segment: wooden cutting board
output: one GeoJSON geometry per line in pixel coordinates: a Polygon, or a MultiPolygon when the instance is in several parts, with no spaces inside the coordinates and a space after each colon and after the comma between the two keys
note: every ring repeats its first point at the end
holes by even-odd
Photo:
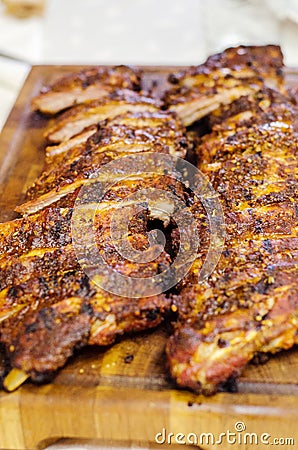
{"type": "MultiPolygon", "coordinates": [[[[271,435],[268,442],[273,443],[274,438],[292,438],[296,443],[274,445],[275,448],[298,448],[298,353],[296,349],[276,355],[264,365],[247,367],[239,381],[237,393],[221,393],[208,398],[177,389],[168,378],[164,349],[169,331],[165,325],[156,330],[121,339],[115,345],[108,348],[88,348],[75,355],[50,384],[37,386],[28,382],[15,392],[8,394],[0,391],[0,449],[27,449],[40,448],[61,438],[97,439],[101,442],[117,445],[121,448],[131,448],[130,444],[144,448],[181,448],[174,440],[178,432],[195,441],[195,437],[187,433],[195,433],[199,443],[202,438],[204,443],[199,447],[206,449],[250,449],[269,448],[261,443],[263,432],[271,435]],[[223,437],[222,444],[213,444],[211,434],[208,439],[200,433],[213,433],[215,440],[229,430],[236,435],[229,438],[237,443],[230,443],[223,437]],[[167,437],[165,444],[154,443],[156,434],[165,429],[167,437]],[[245,432],[257,434],[249,437],[253,443],[248,446],[243,445],[245,432]],[[235,428],[236,422],[241,422],[239,432],[235,428]]],[[[30,112],[30,102],[43,85],[47,84],[63,74],[80,66],[37,66],[32,68],[0,137],[0,221],[6,221],[18,216],[12,210],[22,199],[27,187],[41,171],[44,159],[42,134],[47,121],[38,114],[30,112]]],[[[148,88],[155,80],[163,87],[168,71],[176,69],[147,67],[145,83],[148,88]]],[[[298,84],[298,71],[288,71],[288,82],[292,85],[298,84]]],[[[163,442],[163,434],[158,436],[159,442],[163,442]]]]}

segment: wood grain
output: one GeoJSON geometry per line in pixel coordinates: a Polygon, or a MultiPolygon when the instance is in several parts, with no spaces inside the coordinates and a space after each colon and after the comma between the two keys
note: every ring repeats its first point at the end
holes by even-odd
{"type": "MultiPolygon", "coordinates": [[[[221,393],[208,399],[185,391],[178,391],[168,377],[164,349],[165,343],[170,331],[169,327],[163,326],[156,330],[127,337],[108,348],[88,348],[73,357],[64,369],[59,372],[51,384],[37,387],[29,382],[12,394],[0,392],[0,449],[40,448],[61,438],[97,439],[101,442],[111,443],[125,449],[133,442],[145,448],[178,448],[173,439],[170,445],[159,445],[155,443],[155,435],[163,429],[173,433],[212,433],[216,436],[228,430],[235,431],[234,426],[237,421],[245,422],[247,432],[268,433],[275,437],[293,437],[298,447],[298,433],[296,425],[298,418],[298,354],[296,349],[276,355],[264,365],[247,367],[238,383],[239,392],[234,394],[221,393]]],[[[42,136],[47,120],[39,114],[30,112],[30,101],[38,92],[42,85],[47,84],[62,74],[79,68],[79,66],[35,66],[29,75],[4,128],[0,138],[0,221],[6,221],[18,216],[13,208],[22,201],[26,187],[32,182],[42,169],[44,158],[44,144],[42,136]]],[[[167,74],[172,68],[151,68],[146,68],[145,84],[147,88],[155,81],[164,86],[167,74]]],[[[220,446],[202,445],[205,449],[222,448],[226,450],[240,448],[258,449],[263,447],[254,445],[240,446],[226,442],[220,446]]],[[[289,75],[289,83],[294,86],[298,78],[298,72],[292,71],[289,75]]],[[[279,448],[298,448],[284,445],[279,448]]]]}

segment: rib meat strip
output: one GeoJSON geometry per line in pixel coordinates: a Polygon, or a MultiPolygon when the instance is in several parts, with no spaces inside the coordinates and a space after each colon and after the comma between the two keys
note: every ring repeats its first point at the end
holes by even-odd
{"type": "MultiPolygon", "coordinates": [[[[291,347],[297,342],[298,290],[297,276],[298,234],[297,200],[298,196],[297,171],[298,140],[297,135],[297,109],[288,101],[267,103],[264,111],[263,97],[251,109],[259,114],[252,114],[248,117],[235,116],[217,124],[210,135],[206,135],[198,149],[200,170],[207,175],[218,194],[225,216],[227,234],[225,248],[215,271],[203,284],[197,284],[197,275],[207,254],[208,239],[203,239],[200,253],[187,279],[183,281],[180,292],[175,299],[179,315],[176,331],[168,342],[167,351],[172,375],[179,385],[207,394],[214,393],[239,376],[245,366],[257,353],[274,353],[291,347]]],[[[192,210],[199,220],[203,217],[201,204],[194,202],[192,210]]]]}
{"type": "Polygon", "coordinates": [[[81,105],[75,106],[58,117],[50,128],[46,131],[45,136],[48,141],[52,143],[59,143],[67,140],[80,133],[86,128],[108,118],[113,118],[123,113],[134,111],[135,112],[143,112],[148,111],[154,112],[159,110],[161,103],[157,99],[126,89],[114,91],[105,97],[98,100],[94,100],[81,105]]]}
{"type": "Polygon", "coordinates": [[[149,152],[163,153],[181,157],[185,155],[188,145],[185,134],[185,130],[180,121],[174,114],[157,110],[153,112],[129,112],[100,123],[99,130],[91,135],[85,143],[80,143],[67,151],[47,158],[47,163],[44,171],[27,193],[27,201],[15,209],[25,215],[37,211],[45,206],[49,206],[68,195],[76,192],[81,186],[90,182],[90,177],[105,164],[125,155],[149,152]]]}
{"type": "Polygon", "coordinates": [[[236,48],[231,48],[217,55],[210,56],[204,64],[170,75],[169,80],[176,86],[165,93],[164,100],[169,110],[177,112],[184,124],[188,126],[217,109],[222,105],[228,105],[242,96],[248,96],[262,89],[265,85],[284,92],[282,72],[283,60],[281,51],[278,46],[248,47],[241,46],[236,48]]]}
{"type": "MultiPolygon", "coordinates": [[[[145,286],[139,290],[138,297],[118,296],[105,290],[104,283],[91,262],[81,261],[73,246],[71,224],[73,209],[80,184],[76,185],[77,189],[58,198],[66,180],[71,184],[88,178],[85,172],[92,173],[108,161],[136,152],[172,153],[184,157],[187,145],[184,128],[174,114],[160,111],[155,105],[153,111],[131,112],[103,122],[86,142],[77,144],[63,154],[56,155],[46,166],[41,183],[36,183],[27,195],[39,200],[42,188],[54,195],[55,205],[23,211],[30,215],[0,225],[0,241],[2,250],[0,256],[0,304],[1,342],[5,347],[10,367],[22,375],[22,382],[27,375],[36,380],[44,379],[62,366],[73,353],[74,349],[88,344],[105,345],[112,343],[118,335],[153,327],[160,323],[165,313],[170,307],[171,301],[165,294],[153,295],[145,286]],[[88,277],[82,268],[91,270],[88,277]]],[[[130,197],[143,189],[159,190],[173,192],[184,202],[186,193],[180,183],[165,174],[152,173],[135,175],[131,166],[132,176],[121,182],[115,177],[113,185],[98,204],[96,192],[82,206],[82,232],[87,242],[92,242],[92,237],[85,231],[84,224],[94,220],[93,227],[97,251],[115,273],[137,278],[159,278],[159,274],[171,265],[172,259],[166,248],[145,263],[137,263],[122,256],[117,250],[114,239],[110,236],[111,220],[119,205],[123,208],[134,203],[130,197]]],[[[144,204],[144,209],[131,218],[128,229],[127,241],[135,251],[155,253],[156,246],[149,246],[150,221],[158,218],[160,206],[156,198],[156,202],[144,204]]],[[[11,391],[18,383],[13,378],[16,372],[12,371],[5,381],[6,388],[11,391]]],[[[116,284],[124,294],[125,286],[121,289],[118,278],[112,273],[108,282],[116,284]]],[[[175,207],[169,203],[170,209],[175,207]]]]}
{"type": "Polygon", "coordinates": [[[108,94],[116,89],[123,89],[140,90],[141,86],[141,75],[139,71],[125,66],[117,66],[112,68],[98,67],[91,67],[74,74],[67,75],[50,86],[42,89],[41,93],[32,101],[33,108],[47,114],[55,114],[67,108],[93,100],[97,100],[104,97],[108,94]]]}
{"type": "Polygon", "coordinates": [[[43,380],[64,365],[75,349],[89,344],[108,345],[123,333],[146,329],[158,325],[169,309],[177,310],[178,322],[166,348],[171,374],[178,385],[208,394],[216,392],[240,375],[246,364],[258,353],[272,353],[289,348],[297,342],[297,258],[298,252],[297,189],[297,109],[288,99],[283,84],[281,50],[276,46],[250,47],[241,46],[210,57],[205,64],[169,76],[174,87],[165,94],[164,103],[140,91],[141,81],[137,71],[122,66],[110,69],[92,68],[58,82],[36,99],[34,107],[49,114],[71,108],[53,119],[45,135],[49,143],[44,171],[27,193],[25,202],[16,209],[24,217],[0,225],[0,343],[4,346],[11,371],[4,383],[8,390],[14,389],[28,376],[37,381],[43,380]],[[216,269],[204,283],[197,284],[198,274],[206,258],[211,237],[206,214],[201,202],[167,172],[135,174],[123,180],[120,172],[110,176],[113,185],[98,202],[96,191],[79,206],[76,202],[82,186],[93,187],[93,176],[108,163],[127,155],[152,152],[184,157],[191,141],[196,144],[197,165],[210,181],[217,193],[226,221],[226,244],[216,269]],[[171,265],[179,249],[179,231],[168,217],[176,209],[173,201],[161,205],[158,198],[143,201],[143,209],[132,217],[126,231],[126,241],[135,252],[147,252],[151,258],[144,264],[119,253],[120,238],[112,238],[110,232],[113,217],[123,218],[118,208],[134,206],[134,195],[143,190],[169,192],[185,203],[196,220],[200,242],[198,255],[189,273],[174,289],[171,296],[162,293],[153,295],[143,283],[136,299],[122,281],[119,285],[118,274],[136,278],[153,278],[160,287],[160,274],[171,265]],[[95,241],[95,247],[90,246],[88,256],[80,254],[74,246],[71,223],[77,208],[79,208],[83,236],[86,243],[95,241]],[[167,237],[165,247],[154,257],[158,244],[151,245],[148,233],[157,222],[162,223],[167,237]],[[187,133],[183,125],[190,125],[204,116],[211,133],[199,138],[194,131],[187,133]],[[108,282],[90,258],[95,250],[113,270],[108,282]],[[120,297],[106,289],[108,283],[121,289],[125,296],[120,297]]]}

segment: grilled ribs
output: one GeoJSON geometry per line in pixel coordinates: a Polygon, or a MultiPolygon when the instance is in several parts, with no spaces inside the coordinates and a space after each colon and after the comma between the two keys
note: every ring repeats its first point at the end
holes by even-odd
{"type": "MultiPolygon", "coordinates": [[[[226,224],[226,240],[225,249],[215,271],[204,284],[198,285],[195,281],[204,259],[208,242],[202,241],[201,253],[175,299],[179,317],[175,332],[168,342],[167,350],[171,373],[179,385],[207,394],[213,393],[226,384],[228,379],[236,378],[251,359],[259,352],[274,352],[292,347],[297,341],[298,298],[297,269],[298,241],[297,198],[298,194],[297,169],[298,140],[297,133],[297,109],[286,99],[282,101],[272,93],[272,102],[264,103],[264,97],[256,98],[249,117],[236,115],[215,126],[211,134],[205,136],[198,148],[200,170],[206,174],[217,192],[224,212],[226,224]]],[[[201,204],[193,203],[193,212],[200,220],[202,209],[201,204]]]]}
{"type": "Polygon", "coordinates": [[[43,89],[40,95],[33,100],[33,108],[47,114],[55,114],[69,107],[104,97],[109,93],[117,89],[123,89],[140,90],[141,86],[141,79],[140,74],[137,70],[124,66],[117,66],[113,68],[94,67],[86,69],[74,75],[68,75],[58,81],[49,87],[43,89]]]}
{"type": "Polygon", "coordinates": [[[179,115],[185,125],[190,125],[223,105],[229,105],[235,100],[261,90],[264,86],[273,87],[284,92],[282,72],[283,64],[282,54],[279,47],[275,46],[257,47],[241,47],[228,49],[222,53],[211,57],[203,64],[178,73],[170,75],[169,79],[175,86],[165,94],[164,100],[169,110],[174,111],[179,115]]]}
{"type": "Polygon", "coordinates": [[[46,159],[50,162],[52,157],[54,157],[58,155],[64,154],[69,151],[73,148],[80,144],[84,144],[91,135],[94,134],[97,129],[97,125],[90,125],[92,126],[86,128],[80,133],[76,135],[72,138],[59,144],[46,147],[46,159]]]}
{"type": "MultiPolygon", "coordinates": [[[[27,192],[28,203],[18,208],[26,216],[0,225],[0,239],[2,251],[0,260],[1,272],[0,280],[1,290],[1,341],[6,347],[11,367],[16,368],[36,380],[51,374],[64,364],[75,348],[88,344],[107,345],[114,341],[117,335],[153,327],[160,323],[171,302],[165,294],[153,295],[144,285],[134,297],[117,296],[104,290],[95,269],[90,279],[83,270],[89,267],[78,261],[78,255],[73,247],[71,224],[76,199],[81,185],[94,182],[91,176],[105,164],[122,156],[145,152],[171,154],[184,157],[188,146],[184,128],[174,114],[159,110],[157,101],[135,95],[130,112],[119,116],[115,113],[92,130],[92,134],[59,152],[48,153],[44,173],[27,192]],[[45,197],[52,199],[45,204],[45,197]]],[[[185,191],[179,183],[163,173],[134,174],[133,167],[129,167],[133,175],[121,181],[121,176],[114,175],[114,183],[95,208],[92,202],[97,201],[96,192],[83,207],[82,231],[87,217],[94,222],[93,228],[98,252],[113,270],[130,278],[152,278],[170,266],[173,257],[164,249],[145,263],[134,263],[120,255],[110,234],[111,220],[120,203],[122,207],[133,204],[134,200],[125,200],[142,189],[155,189],[174,193],[184,201],[185,191]]],[[[158,198],[156,206],[153,201],[144,204],[144,209],[130,220],[127,239],[134,251],[155,253],[156,247],[149,245],[149,222],[158,218],[158,198]]],[[[15,381],[9,381],[9,376],[5,386],[10,390],[15,387],[15,381]]],[[[84,235],[88,243],[93,236],[84,235]]],[[[108,282],[113,283],[113,274],[108,282]]],[[[125,289],[121,289],[124,296],[125,289]]]]}
{"type": "Polygon", "coordinates": [[[68,110],[64,113],[56,120],[54,125],[47,130],[45,136],[50,143],[59,143],[67,140],[80,133],[86,128],[108,118],[113,118],[120,114],[132,111],[137,112],[142,112],[149,111],[154,112],[159,110],[161,103],[157,100],[149,96],[126,89],[115,91],[100,99],[91,101],[74,107],[68,110]]]}
{"type": "MultiPolygon", "coordinates": [[[[22,221],[34,223],[28,234],[27,244],[18,257],[18,266],[11,265],[9,260],[1,263],[3,274],[1,297],[2,303],[1,313],[7,317],[3,324],[1,339],[9,348],[12,365],[20,368],[33,377],[38,377],[40,373],[52,372],[65,363],[76,345],[92,344],[105,345],[111,343],[116,336],[126,331],[133,331],[154,326],[161,321],[163,311],[168,308],[169,300],[164,295],[148,297],[133,298],[126,299],[109,294],[92,282],[81,269],[70,241],[69,218],[71,211],[49,210],[42,212],[43,218],[30,216],[30,220],[26,218],[22,221]],[[34,226],[37,222],[50,224],[52,217],[64,224],[59,232],[59,242],[53,238],[53,230],[44,226],[44,246],[50,243],[51,247],[35,247],[30,237],[35,234],[34,226]],[[49,350],[48,341],[54,345],[49,350]]],[[[171,258],[164,252],[152,262],[138,266],[122,259],[106,238],[111,212],[117,200],[115,199],[104,211],[100,211],[95,220],[95,227],[98,232],[98,241],[101,245],[100,251],[106,256],[106,260],[119,272],[132,276],[151,276],[158,273],[160,266],[168,266],[171,258]]],[[[141,217],[134,218],[130,238],[136,249],[146,248],[148,239],[145,233],[148,214],[144,211],[141,217]]]]}
{"type": "MultiPolygon", "coordinates": [[[[53,120],[45,135],[48,142],[44,171],[27,192],[25,202],[16,208],[24,217],[0,225],[0,240],[2,251],[0,258],[0,341],[5,347],[11,371],[3,384],[11,391],[28,376],[37,381],[52,374],[67,361],[75,349],[89,344],[106,345],[112,343],[118,335],[157,326],[170,308],[177,311],[177,322],[166,349],[172,377],[178,385],[210,395],[225,386],[228,380],[238,376],[245,365],[259,352],[274,352],[291,347],[297,340],[297,256],[298,252],[297,197],[297,109],[288,97],[283,82],[281,51],[277,46],[251,47],[241,46],[210,57],[205,64],[171,75],[169,79],[174,86],[159,100],[141,92],[141,73],[123,66],[110,69],[92,68],[59,81],[34,100],[33,107],[51,115],[68,108],[53,120]],[[194,144],[198,168],[209,179],[217,193],[226,220],[226,244],[216,269],[204,283],[197,284],[198,274],[206,258],[211,238],[206,212],[200,200],[178,181],[163,173],[134,174],[124,180],[117,173],[112,177],[113,185],[98,203],[95,195],[87,198],[81,207],[82,231],[87,243],[95,239],[97,252],[115,272],[135,278],[154,277],[171,266],[179,250],[180,231],[161,209],[173,211],[175,204],[159,205],[158,200],[144,201],[143,208],[128,223],[127,241],[135,251],[155,254],[157,244],[150,246],[148,231],[157,220],[163,224],[167,239],[164,249],[145,263],[127,259],[118,252],[117,243],[110,235],[111,221],[117,208],[132,205],[131,197],[143,189],[160,190],[173,194],[184,203],[196,221],[201,244],[191,269],[171,292],[152,295],[144,285],[136,297],[128,294],[126,286],[122,285],[124,297],[107,291],[97,268],[79,256],[74,246],[71,224],[82,186],[91,186],[93,175],[122,156],[155,153],[184,157],[194,144]],[[198,138],[195,131],[186,132],[184,125],[191,125],[204,116],[207,135],[198,138]],[[93,219],[92,234],[87,224],[93,219]]],[[[111,283],[119,283],[112,275],[111,283]]]]}
{"type": "Polygon", "coordinates": [[[72,148],[47,158],[47,164],[41,176],[27,192],[27,202],[15,209],[19,212],[28,214],[37,211],[45,206],[51,205],[69,194],[74,193],[84,184],[88,183],[91,174],[105,164],[124,155],[148,152],[155,152],[169,154],[183,157],[187,149],[187,141],[185,136],[184,129],[179,120],[171,113],[161,111],[155,108],[153,112],[146,110],[139,112],[139,104],[134,104],[136,111],[130,111],[123,115],[117,116],[99,124],[99,130],[95,132],[83,143],[76,145],[72,148]]]}

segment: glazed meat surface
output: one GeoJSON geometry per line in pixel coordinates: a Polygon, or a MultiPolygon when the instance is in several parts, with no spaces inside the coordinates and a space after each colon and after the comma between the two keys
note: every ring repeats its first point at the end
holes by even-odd
{"type": "Polygon", "coordinates": [[[185,71],[181,71],[175,74],[170,74],[170,81],[174,84],[184,85],[189,87],[201,84],[205,74],[209,74],[213,75],[212,71],[219,70],[214,75],[227,74],[235,78],[244,79],[255,78],[256,75],[266,80],[266,86],[279,90],[282,88],[284,83],[282,70],[283,66],[283,57],[280,46],[270,45],[264,46],[247,46],[231,47],[220,53],[211,56],[207,58],[206,62],[201,65],[193,67],[185,71]]]}
{"type": "MultiPolygon", "coordinates": [[[[91,344],[106,345],[125,332],[137,331],[155,326],[161,321],[163,312],[169,308],[169,300],[163,295],[147,297],[148,292],[139,292],[139,298],[126,298],[110,294],[100,287],[96,281],[96,274],[90,279],[82,269],[71,242],[70,221],[71,210],[54,210],[48,209],[37,215],[22,220],[27,230],[25,243],[21,230],[13,242],[21,241],[23,246],[15,260],[1,257],[1,317],[2,323],[1,340],[8,348],[11,366],[22,370],[33,378],[53,372],[63,365],[76,347],[91,344]],[[31,237],[35,235],[37,223],[43,226],[43,241],[33,242],[31,237]],[[60,224],[59,241],[55,238],[51,225],[53,218],[60,224]]],[[[147,277],[156,275],[162,267],[167,267],[170,263],[170,256],[164,251],[154,261],[137,265],[122,258],[115,250],[112,239],[108,240],[109,224],[117,199],[115,198],[104,210],[100,210],[95,219],[96,238],[99,246],[99,250],[109,265],[121,273],[130,277],[147,277]]],[[[131,235],[129,239],[136,250],[146,249],[149,243],[146,234],[149,212],[144,211],[140,216],[135,218],[130,225],[131,235]]],[[[20,222],[15,229],[20,230],[20,222]]]]}
{"type": "MultiPolygon", "coordinates": [[[[213,132],[205,137],[198,149],[200,170],[206,174],[217,192],[224,212],[226,225],[226,239],[225,248],[216,269],[205,283],[197,285],[196,278],[206,255],[208,241],[201,246],[201,253],[187,279],[183,282],[181,291],[175,300],[179,314],[176,332],[170,339],[167,350],[172,375],[179,385],[209,394],[223,387],[228,380],[236,378],[251,359],[259,352],[274,352],[292,347],[297,341],[298,290],[297,277],[297,240],[298,234],[297,199],[297,163],[298,141],[296,127],[297,109],[289,102],[267,104],[265,110],[254,114],[255,110],[264,107],[261,100],[255,105],[249,118],[234,117],[216,125],[213,132]]],[[[202,217],[202,206],[194,202],[193,212],[198,218],[202,217]]]]}
{"type": "Polygon", "coordinates": [[[184,124],[188,126],[209,114],[223,105],[228,105],[241,97],[251,95],[265,86],[272,87],[284,92],[282,72],[283,64],[282,54],[279,47],[275,46],[255,47],[247,47],[241,46],[236,48],[230,48],[220,54],[209,57],[204,64],[170,75],[169,79],[175,86],[165,94],[164,100],[169,110],[177,112],[184,124]]]}
{"type": "Polygon", "coordinates": [[[27,192],[27,202],[16,209],[19,213],[32,213],[52,204],[77,190],[83,185],[89,182],[91,175],[102,166],[120,157],[139,153],[154,152],[168,154],[179,157],[184,157],[188,146],[184,128],[177,117],[172,113],[157,110],[153,112],[129,112],[103,122],[99,124],[99,130],[91,135],[86,141],[60,153],[47,157],[45,170],[40,177],[27,192]]]}
{"type": "MultiPolygon", "coordinates": [[[[278,46],[245,47],[240,46],[209,57],[205,63],[171,75],[169,79],[173,86],[160,100],[142,91],[142,76],[138,70],[122,66],[111,68],[90,68],[78,74],[68,76],[44,90],[33,102],[34,108],[49,114],[61,113],[52,119],[45,133],[47,143],[44,170],[27,192],[24,203],[15,208],[23,217],[0,225],[0,343],[5,347],[8,368],[12,369],[4,381],[5,388],[11,391],[28,377],[35,381],[46,380],[65,364],[76,348],[88,345],[109,345],[120,335],[157,326],[171,309],[178,314],[166,350],[171,375],[176,384],[208,395],[227,387],[256,355],[291,348],[297,341],[297,259],[298,251],[297,164],[298,136],[297,107],[284,88],[282,54],[278,46]],[[212,185],[225,218],[225,244],[216,268],[208,278],[198,284],[198,276],[207,258],[212,235],[209,221],[202,201],[191,192],[192,177],[185,185],[161,161],[165,155],[183,158],[190,157],[212,185]],[[190,271],[183,278],[172,267],[181,245],[179,228],[171,217],[180,201],[195,220],[200,245],[190,271]],[[137,173],[131,157],[141,157],[154,161],[155,172],[137,173]],[[116,217],[117,228],[125,231],[125,242],[132,253],[130,257],[118,250],[124,242],[120,235],[110,235],[116,217]],[[169,277],[180,281],[169,290],[160,274],[170,268],[169,277]],[[164,244],[152,239],[151,231],[161,227],[165,237],[164,244]],[[97,255],[112,269],[111,273],[97,267],[97,255]],[[142,206],[126,221],[125,212],[141,202],[142,206]],[[97,188],[108,181],[109,188],[99,199],[97,188]],[[105,169],[119,160],[122,164],[111,174],[105,169]],[[124,282],[125,277],[139,285],[136,296],[132,284],[124,282]],[[184,128],[202,119],[198,127],[184,128]],[[152,285],[141,283],[143,279],[153,279],[152,285]],[[160,191],[168,194],[166,202],[160,196],[160,191]],[[141,253],[148,258],[139,262],[141,253]]],[[[174,159],[175,169],[180,164],[174,159]]]]}
{"type": "MultiPolygon", "coordinates": [[[[170,306],[170,299],[163,294],[153,296],[144,285],[143,293],[140,288],[137,297],[118,296],[105,290],[104,285],[96,281],[100,277],[95,270],[94,276],[88,276],[81,268],[89,268],[78,260],[78,256],[72,244],[71,219],[73,212],[71,208],[47,208],[36,214],[4,224],[1,229],[1,239],[9,250],[9,255],[5,248],[0,260],[1,272],[1,313],[1,342],[6,345],[11,367],[19,369],[34,379],[52,373],[64,364],[75,348],[89,344],[106,345],[112,343],[118,335],[128,332],[137,331],[155,326],[162,321],[164,313],[170,306]]],[[[137,192],[142,188],[175,191],[183,200],[184,191],[170,179],[153,175],[144,179],[116,183],[99,205],[94,218],[94,231],[98,252],[113,270],[129,278],[148,278],[156,276],[171,264],[171,257],[165,250],[145,263],[135,263],[122,257],[116,249],[114,240],[110,236],[111,219],[121,200],[137,192]]],[[[153,203],[132,219],[129,224],[128,241],[136,251],[143,252],[149,249],[148,232],[148,221],[150,221],[153,203]]],[[[84,230],[85,220],[93,217],[94,211],[92,207],[83,210],[83,222],[81,231],[87,243],[93,239],[84,230]]],[[[115,282],[120,290],[119,281],[115,277],[115,282]]],[[[154,253],[154,247],[150,247],[150,252],[154,253]]],[[[113,279],[109,278],[109,283],[113,283],[113,279]]]]}
{"type": "MultiPolygon", "coordinates": [[[[159,110],[159,101],[136,94],[126,93],[120,98],[130,99],[128,111],[115,108],[115,104],[105,103],[113,113],[96,127],[86,130],[68,146],[54,150],[48,149],[44,172],[27,193],[28,203],[17,208],[25,217],[0,225],[1,256],[0,297],[1,342],[5,345],[10,367],[35,380],[53,373],[66,362],[76,348],[89,344],[104,345],[111,344],[119,334],[155,327],[160,322],[172,301],[164,294],[154,294],[154,282],[150,291],[145,283],[139,287],[137,295],[129,297],[133,293],[112,274],[107,282],[121,290],[121,297],[106,290],[104,281],[89,261],[81,260],[73,243],[72,218],[76,200],[81,186],[96,182],[92,175],[107,163],[132,154],[169,154],[184,158],[188,146],[185,129],[175,114],[159,110]]],[[[81,232],[86,242],[96,241],[96,250],[103,259],[116,273],[129,278],[159,279],[159,274],[171,266],[172,258],[167,250],[157,251],[156,245],[149,241],[150,222],[159,218],[159,198],[143,203],[143,209],[130,219],[126,239],[134,252],[147,252],[149,260],[144,263],[138,263],[126,258],[119,253],[110,234],[111,221],[119,205],[132,207],[136,201],[131,196],[138,194],[142,189],[174,193],[184,201],[186,195],[182,186],[164,173],[134,174],[134,168],[128,160],[126,180],[122,180],[125,162],[120,165],[118,174],[108,176],[109,181],[113,180],[113,184],[98,203],[97,191],[86,199],[81,207],[81,232]],[[83,228],[93,220],[92,232],[83,228]]],[[[13,376],[9,374],[4,386],[11,391],[16,385],[13,376]]],[[[169,203],[169,210],[175,206],[169,203]]]]}
{"type": "Polygon", "coordinates": [[[82,132],[86,128],[96,124],[101,121],[109,118],[113,118],[123,113],[130,112],[157,112],[162,104],[159,101],[148,96],[127,89],[123,90],[115,91],[101,99],[91,101],[81,105],[76,106],[67,111],[57,118],[53,126],[49,128],[45,134],[46,139],[52,143],[59,143],[67,140],[82,132]]]}

